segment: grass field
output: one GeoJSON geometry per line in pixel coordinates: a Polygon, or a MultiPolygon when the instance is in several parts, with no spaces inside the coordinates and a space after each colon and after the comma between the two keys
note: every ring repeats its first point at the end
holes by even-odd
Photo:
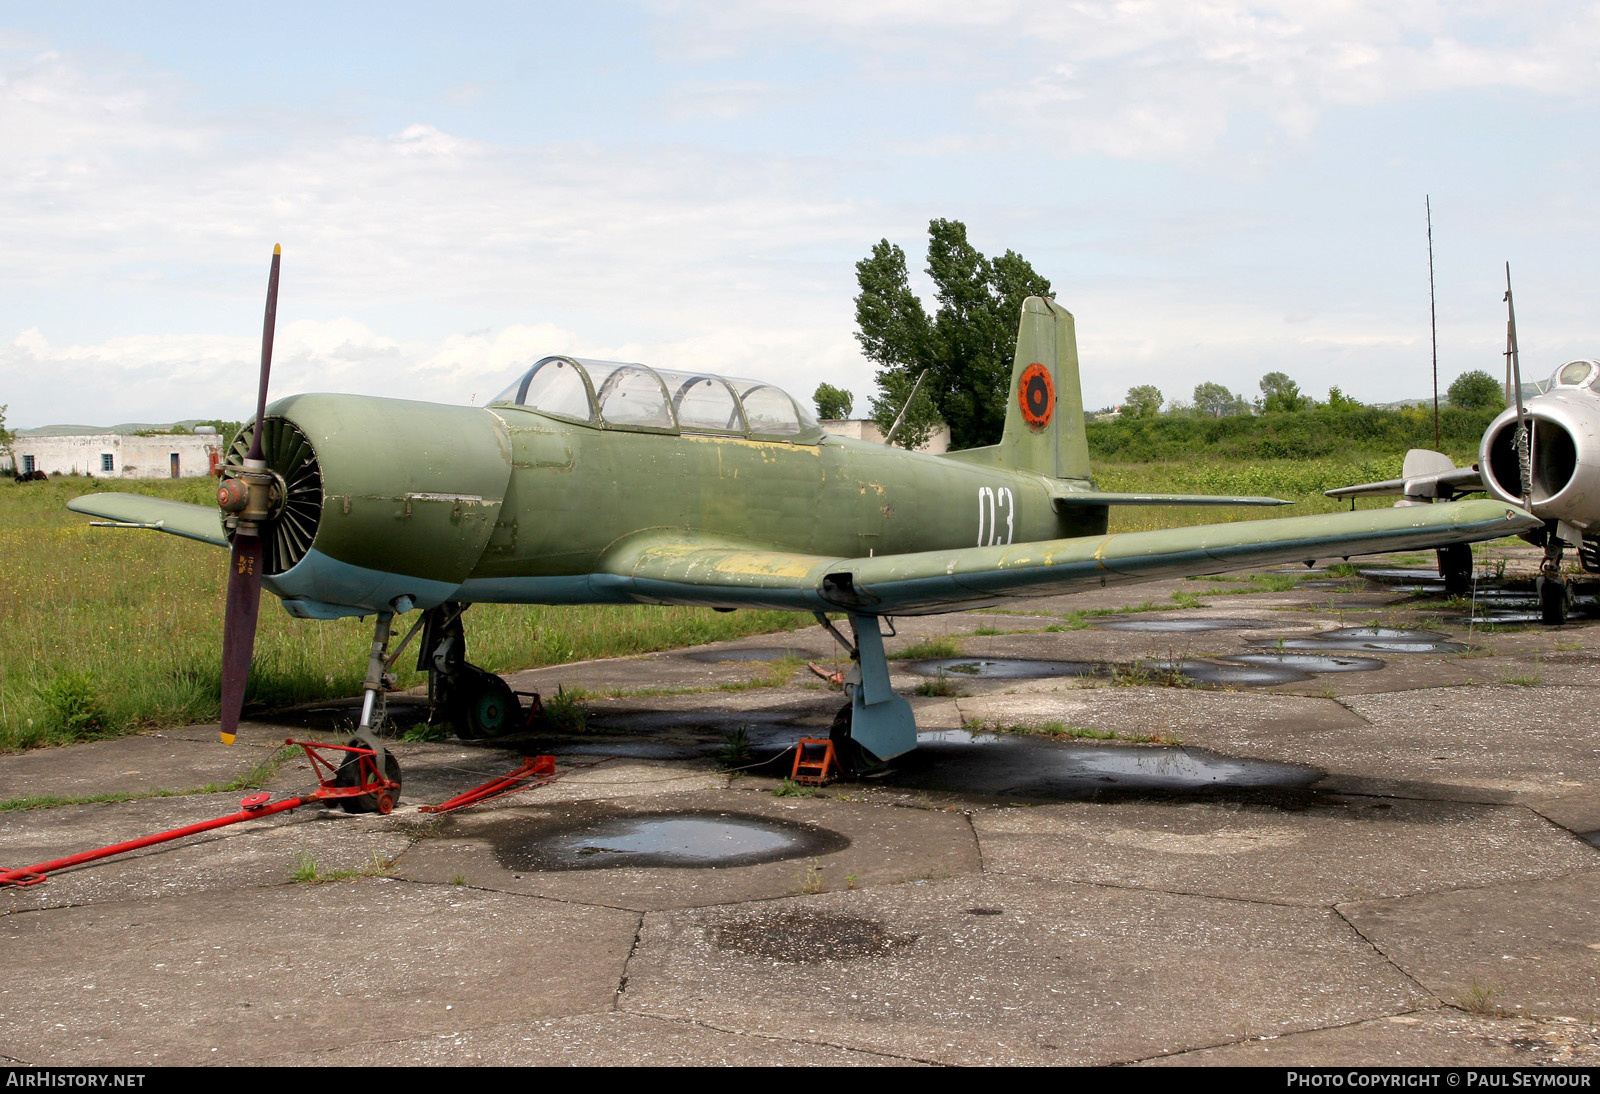
{"type": "MultiPolygon", "coordinates": [[[[0,749],[12,750],[217,718],[226,551],[159,533],[90,528],[87,519],[64,508],[67,499],[95,489],[143,493],[214,505],[214,479],[141,482],[67,478],[21,485],[0,479],[0,749]]],[[[476,605],[467,616],[470,659],[489,670],[502,671],[685,646],[806,625],[811,617],[793,613],[640,606],[565,607],[476,605]]],[[[359,693],[371,636],[371,622],[294,620],[264,594],[246,710],[359,693]]],[[[408,655],[398,664],[403,687],[421,681],[408,655]]]]}
{"type": "MultiPolygon", "coordinates": [[[[226,553],[216,548],[166,535],[94,528],[64,507],[67,499],[95,489],[145,493],[203,504],[213,503],[214,479],[135,481],[66,478],[21,485],[0,479],[0,749],[11,750],[129,732],[143,727],[212,720],[216,717],[226,553]]],[[[470,660],[495,672],[671,648],[807,625],[811,617],[794,613],[651,607],[561,607],[478,605],[467,616],[470,660]]],[[[1096,469],[1101,489],[1274,495],[1296,503],[1281,509],[1114,509],[1114,532],[1340,509],[1319,493],[1327,487],[1398,475],[1399,464],[1320,459],[1207,464],[1108,464],[1096,469]]],[[[371,624],[352,619],[324,622],[293,620],[265,596],[246,708],[258,709],[359,692],[371,624]]],[[[408,656],[400,662],[402,686],[420,681],[408,656]]]]}

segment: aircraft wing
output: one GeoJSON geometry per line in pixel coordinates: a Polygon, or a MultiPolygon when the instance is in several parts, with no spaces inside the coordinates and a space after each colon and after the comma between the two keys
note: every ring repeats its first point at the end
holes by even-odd
{"type": "Polygon", "coordinates": [[[156,530],[224,547],[230,546],[222,527],[220,511],[214,506],[201,505],[137,494],[111,493],[95,493],[74,498],[67,503],[68,509],[114,522],[117,526],[156,530]]]}
{"type": "Polygon", "coordinates": [[[593,583],[621,598],[650,602],[831,611],[845,609],[876,614],[928,614],[999,604],[1015,598],[1055,595],[1120,583],[1223,572],[1245,567],[1493,539],[1537,527],[1541,522],[1520,509],[1492,501],[1474,501],[1251,521],[985,547],[848,559],[697,543],[645,541],[615,551],[593,583]]]}

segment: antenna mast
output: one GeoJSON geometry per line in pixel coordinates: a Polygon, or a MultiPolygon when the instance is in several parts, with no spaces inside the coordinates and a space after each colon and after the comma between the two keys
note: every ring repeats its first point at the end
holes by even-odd
{"type": "Polygon", "coordinates": [[[1425,208],[1427,216],[1427,229],[1430,299],[1430,324],[1432,347],[1433,404],[1434,412],[1435,442],[1435,451],[1442,450],[1440,427],[1436,312],[1435,299],[1433,245],[1431,226],[1431,197],[1425,194],[1425,208]]]}

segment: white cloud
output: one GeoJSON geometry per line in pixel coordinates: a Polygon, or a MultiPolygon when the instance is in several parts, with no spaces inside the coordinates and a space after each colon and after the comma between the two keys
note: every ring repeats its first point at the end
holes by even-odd
{"type": "Polygon", "coordinates": [[[1178,4],[1153,0],[1027,4],[1013,0],[973,3],[896,0],[762,0],[732,4],[709,0],[679,8],[697,28],[682,37],[750,48],[779,35],[809,35],[859,50],[863,65],[886,81],[931,82],[956,71],[999,123],[1053,135],[1064,154],[1101,153],[1131,159],[1189,159],[1212,151],[1242,118],[1261,117],[1292,138],[1305,138],[1325,111],[1340,106],[1372,106],[1422,95],[1471,89],[1515,89],[1566,101],[1592,99],[1600,81],[1595,49],[1600,13],[1592,3],[1529,5],[1500,0],[1466,5],[1438,3],[1394,4],[1381,0],[1223,0],[1178,4]]]}
{"type": "Polygon", "coordinates": [[[422,120],[379,138],[290,117],[242,117],[220,124],[115,72],[93,81],[59,53],[0,51],[0,115],[9,163],[0,180],[0,330],[38,327],[37,319],[6,309],[5,290],[71,294],[80,301],[149,302],[148,332],[79,345],[71,329],[34,331],[4,349],[13,421],[42,421],[70,410],[79,417],[128,419],[103,382],[82,384],[66,407],[38,379],[58,366],[85,380],[96,368],[144,378],[169,373],[175,392],[204,376],[210,398],[228,400],[240,366],[253,373],[253,323],[236,339],[157,333],[212,325],[210,299],[237,313],[261,297],[268,247],[280,239],[285,249],[277,392],[309,384],[381,392],[397,384],[414,396],[461,400],[500,385],[508,357],[583,348],[603,355],[627,347],[645,360],[699,358],[699,367],[774,378],[840,368],[840,344],[850,344],[849,263],[883,226],[866,204],[837,197],[818,167],[776,156],[727,155],[674,146],[612,148],[580,142],[526,146],[466,139],[422,120]],[[469,338],[451,330],[451,315],[499,318],[493,338],[469,338]],[[399,321],[410,342],[374,333],[399,321]],[[431,379],[431,392],[405,378],[411,373],[431,379]]]}

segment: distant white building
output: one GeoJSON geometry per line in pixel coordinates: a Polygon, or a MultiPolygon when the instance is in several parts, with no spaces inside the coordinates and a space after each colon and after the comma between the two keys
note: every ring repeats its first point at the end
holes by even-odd
{"type": "Polygon", "coordinates": [[[47,474],[82,474],[102,478],[156,479],[200,476],[213,473],[222,462],[224,439],[216,433],[134,435],[110,433],[91,435],[18,435],[11,446],[16,470],[24,474],[41,471],[47,474]]]}
{"type": "MultiPolygon", "coordinates": [[[[839,436],[876,443],[883,443],[883,432],[874,420],[867,419],[847,419],[843,420],[824,420],[819,423],[825,432],[839,436]]],[[[940,454],[949,450],[951,437],[949,426],[942,422],[924,444],[914,450],[929,454],[940,454]]]]}

